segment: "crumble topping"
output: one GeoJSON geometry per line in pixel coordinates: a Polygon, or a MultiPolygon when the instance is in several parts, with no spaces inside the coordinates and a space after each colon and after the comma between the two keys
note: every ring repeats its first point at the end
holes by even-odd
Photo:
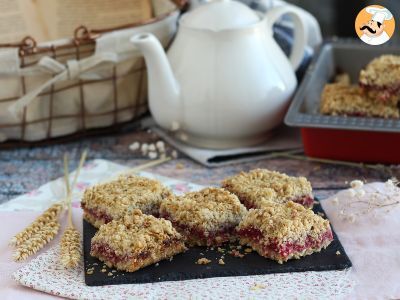
{"type": "Polygon", "coordinates": [[[172,192],[158,181],[135,175],[124,175],[113,181],[96,185],[85,190],[82,200],[82,207],[87,210],[92,209],[105,213],[113,219],[117,219],[121,217],[131,210],[136,208],[141,210],[145,213],[158,213],[159,206],[162,200],[172,194],[172,192]]]}
{"type": "Polygon", "coordinates": [[[144,251],[148,251],[152,252],[157,251],[161,251],[165,246],[162,242],[170,241],[184,244],[182,243],[182,237],[172,226],[171,222],[167,220],[155,218],[154,216],[143,214],[140,210],[136,209],[119,220],[114,220],[107,224],[101,226],[98,231],[92,239],[92,245],[96,243],[109,245],[108,247],[112,248],[116,256],[123,256],[127,254],[139,254],[144,251]]]}
{"type": "Polygon", "coordinates": [[[364,95],[361,88],[357,86],[349,86],[338,83],[334,83],[332,84],[326,84],[321,95],[321,99],[320,110],[321,114],[332,115],[336,116],[340,115],[374,117],[391,118],[400,118],[399,110],[396,105],[388,105],[388,103],[375,101],[364,95]]]}
{"type": "Polygon", "coordinates": [[[230,227],[235,226],[240,222],[247,210],[240,202],[237,196],[224,189],[218,188],[206,188],[200,191],[188,193],[184,195],[175,197],[173,196],[169,197],[162,202],[160,208],[160,214],[169,216],[173,222],[177,222],[181,225],[185,225],[196,228],[200,228],[206,231],[215,231],[230,227]]]}
{"type": "Polygon", "coordinates": [[[347,73],[339,73],[341,74],[337,74],[334,79],[334,82],[340,84],[347,85],[347,86],[351,84],[351,82],[350,75],[347,73]]]}
{"type": "Polygon", "coordinates": [[[271,203],[260,209],[251,209],[236,229],[243,230],[250,228],[252,228],[260,231],[264,239],[272,239],[276,238],[280,240],[289,241],[296,241],[304,239],[308,235],[316,238],[330,229],[329,221],[316,214],[311,210],[306,208],[299,204],[290,201],[284,204],[279,204],[271,203]]]}
{"type": "Polygon", "coordinates": [[[360,73],[359,80],[361,84],[369,86],[381,86],[388,87],[396,85],[400,85],[400,56],[392,55],[383,55],[372,60],[360,73]]]}
{"type": "Polygon", "coordinates": [[[304,177],[294,177],[274,171],[272,171],[265,169],[256,169],[248,172],[242,172],[226,179],[222,182],[222,186],[226,189],[235,194],[244,202],[250,201],[255,207],[260,207],[265,203],[272,201],[282,203],[308,195],[312,196],[312,188],[310,182],[304,177]]]}

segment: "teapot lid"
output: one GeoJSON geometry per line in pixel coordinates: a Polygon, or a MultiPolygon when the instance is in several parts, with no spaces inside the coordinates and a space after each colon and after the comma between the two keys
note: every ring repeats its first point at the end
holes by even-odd
{"type": "Polygon", "coordinates": [[[183,15],[180,21],[182,25],[198,29],[206,29],[215,31],[219,31],[227,29],[234,29],[239,28],[259,22],[260,18],[254,11],[244,4],[237,1],[225,0],[213,0],[205,4],[201,5],[197,8],[183,15]]]}

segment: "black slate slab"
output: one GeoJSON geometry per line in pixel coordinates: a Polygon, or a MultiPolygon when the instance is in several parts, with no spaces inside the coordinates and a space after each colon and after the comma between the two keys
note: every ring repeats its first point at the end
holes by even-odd
{"type": "MultiPolygon", "coordinates": [[[[97,229],[84,220],[83,224],[84,240],[84,253],[85,283],[90,286],[95,286],[115,284],[146,283],[164,281],[172,281],[214,277],[237,276],[256,275],[276,273],[315,271],[340,270],[352,267],[351,262],[345,252],[336,234],[334,232],[334,241],[330,244],[328,248],[299,260],[291,260],[283,264],[279,264],[274,261],[261,257],[255,252],[245,254],[244,247],[239,251],[246,255],[242,258],[235,257],[227,253],[230,249],[229,245],[221,248],[226,249],[224,254],[215,249],[200,247],[191,248],[186,252],[175,256],[172,260],[161,261],[158,265],[152,265],[131,273],[114,270],[107,267],[103,268],[104,264],[96,258],[90,256],[90,244],[91,240],[97,229]],[[205,265],[198,265],[194,263],[199,259],[204,257],[213,261],[209,264],[205,265]],[[225,265],[219,265],[218,261],[223,254],[225,265]],[[87,270],[93,268],[93,274],[88,274],[87,270]],[[338,250],[341,255],[336,255],[338,250]]],[[[314,209],[315,212],[323,213],[321,206],[317,204],[314,209]]]]}

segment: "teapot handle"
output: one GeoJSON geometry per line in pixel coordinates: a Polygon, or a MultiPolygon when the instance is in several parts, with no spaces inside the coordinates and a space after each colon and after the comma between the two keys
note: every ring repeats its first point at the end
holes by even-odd
{"type": "Polygon", "coordinates": [[[301,17],[301,15],[297,12],[296,8],[288,5],[286,6],[279,6],[272,9],[267,12],[266,15],[267,22],[271,29],[274,23],[281,17],[286,14],[290,15],[292,18],[294,26],[294,42],[289,59],[294,70],[298,68],[304,56],[305,48],[307,44],[307,36],[306,27],[305,23],[301,17]]]}

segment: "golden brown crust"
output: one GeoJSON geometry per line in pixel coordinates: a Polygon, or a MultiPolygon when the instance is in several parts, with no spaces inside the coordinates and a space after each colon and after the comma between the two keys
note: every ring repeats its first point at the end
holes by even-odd
{"type": "Polygon", "coordinates": [[[160,204],[164,198],[173,195],[171,191],[156,180],[146,178],[134,175],[121,176],[116,180],[101,184],[96,185],[85,190],[81,203],[85,211],[85,218],[93,225],[97,227],[102,224],[104,224],[104,220],[100,220],[94,216],[89,217],[88,211],[91,210],[107,215],[110,219],[119,219],[132,209],[139,209],[148,214],[158,214],[160,204]]]}
{"type": "Polygon", "coordinates": [[[364,69],[360,71],[359,82],[363,89],[368,95],[370,99],[374,100],[383,101],[395,106],[400,100],[400,56],[392,55],[383,55],[372,60],[364,69]]]}
{"type": "Polygon", "coordinates": [[[173,227],[170,221],[163,219],[158,219],[153,216],[143,214],[140,210],[136,209],[118,220],[114,220],[107,224],[102,225],[91,241],[92,246],[91,255],[99,258],[110,266],[114,266],[123,270],[132,272],[142,267],[166,258],[172,257],[172,255],[185,251],[184,239],[173,227]],[[117,262],[110,261],[102,252],[97,250],[99,245],[106,245],[112,252],[113,256],[127,258],[117,262]],[[146,256],[142,256],[145,252],[146,256]]]}
{"type": "Polygon", "coordinates": [[[278,203],[283,203],[306,196],[312,197],[312,188],[310,182],[304,177],[292,177],[278,172],[265,169],[257,169],[247,172],[242,172],[234,176],[225,179],[222,183],[222,187],[237,195],[241,201],[246,203],[246,206],[259,208],[270,201],[278,203]]]}
{"type": "Polygon", "coordinates": [[[321,95],[320,113],[328,115],[362,116],[369,117],[395,118],[399,118],[399,109],[394,105],[388,105],[388,103],[382,102],[377,102],[372,100],[363,93],[361,88],[357,86],[349,86],[339,83],[334,83],[332,84],[326,84],[321,95]]]}
{"type": "Polygon", "coordinates": [[[360,72],[359,80],[361,84],[367,85],[388,87],[395,85],[400,84],[400,56],[392,55],[383,55],[374,59],[362,70],[360,72]]]}
{"type": "Polygon", "coordinates": [[[236,230],[240,230],[248,228],[253,228],[260,231],[264,240],[278,239],[281,241],[287,241],[292,242],[304,240],[307,235],[317,238],[328,230],[330,230],[330,226],[329,221],[316,214],[311,210],[306,208],[299,204],[290,201],[284,204],[277,204],[272,202],[266,203],[262,209],[251,209],[238,226],[236,230]]]}
{"type": "Polygon", "coordinates": [[[247,210],[240,202],[237,196],[224,189],[218,188],[205,188],[200,191],[187,193],[184,195],[176,197],[170,197],[161,203],[160,210],[160,215],[169,215],[173,221],[183,225],[184,224],[190,227],[198,228],[207,232],[213,232],[231,226],[236,226],[241,220],[247,210]]]}

